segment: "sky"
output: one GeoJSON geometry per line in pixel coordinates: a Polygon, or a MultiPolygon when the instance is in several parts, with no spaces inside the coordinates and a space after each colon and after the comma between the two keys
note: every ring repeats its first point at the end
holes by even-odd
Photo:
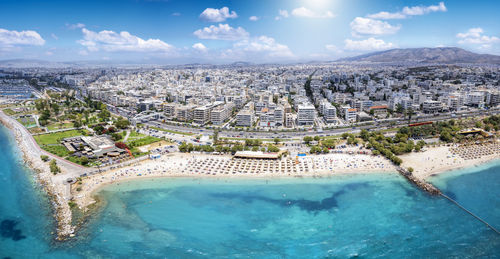
{"type": "Polygon", "coordinates": [[[339,58],[395,48],[432,47],[460,47],[474,52],[500,55],[500,20],[498,16],[500,1],[474,0],[421,1],[383,0],[263,0],[220,1],[206,0],[193,1],[183,0],[49,0],[0,0],[0,60],[13,59],[36,59],[52,61],[103,61],[174,64],[197,63],[208,63],[221,64],[242,61],[257,63],[281,63],[335,60],[339,58]]]}

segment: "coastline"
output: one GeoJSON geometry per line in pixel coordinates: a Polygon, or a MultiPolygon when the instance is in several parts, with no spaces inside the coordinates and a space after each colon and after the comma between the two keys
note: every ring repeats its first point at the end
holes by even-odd
{"type": "Polygon", "coordinates": [[[193,166],[193,160],[215,159],[235,161],[228,156],[222,156],[191,154],[176,153],[165,156],[158,160],[148,160],[129,166],[86,177],[82,180],[81,184],[77,183],[73,184],[72,191],[74,194],[74,200],[83,211],[89,205],[95,202],[93,197],[104,187],[108,185],[128,181],[133,181],[137,179],[177,178],[237,179],[267,179],[313,177],[326,177],[338,175],[382,173],[397,173],[396,168],[387,160],[381,157],[377,157],[362,155],[335,154],[315,156],[311,156],[310,159],[336,159],[345,163],[339,163],[331,169],[324,170],[316,169],[295,174],[286,174],[266,172],[267,173],[248,173],[244,172],[224,173],[213,169],[214,173],[206,173],[196,172],[196,166],[193,166]],[[350,162],[354,163],[356,161],[365,161],[365,166],[359,166],[356,168],[352,168],[350,162]],[[376,167],[373,165],[381,165],[384,167],[376,167]],[[80,192],[76,191],[76,188],[81,188],[80,192]]]}
{"type": "MultiPolygon", "coordinates": [[[[0,111],[0,122],[12,133],[19,149],[22,153],[24,163],[34,171],[37,181],[49,196],[57,224],[57,240],[61,241],[74,236],[78,228],[82,226],[90,214],[101,206],[104,201],[97,202],[98,194],[105,186],[134,181],[138,179],[178,178],[203,179],[267,179],[331,177],[344,175],[382,173],[397,173],[396,167],[388,160],[380,156],[353,154],[339,154],[313,155],[297,159],[287,158],[275,161],[263,161],[239,159],[235,159],[227,155],[218,155],[171,153],[164,155],[159,159],[141,161],[127,166],[88,176],[70,185],[66,183],[66,179],[80,175],[91,170],[74,164],[53,155],[41,149],[36,143],[25,127],[12,118],[0,111]],[[41,161],[40,155],[46,155],[57,160],[62,172],[54,176],[50,171],[48,164],[41,161]],[[67,202],[73,201],[77,204],[79,213],[74,213],[67,202]],[[80,221],[75,224],[75,214],[79,214],[80,221]]],[[[423,152],[411,153],[401,156],[404,168],[414,167],[413,175],[420,180],[426,180],[431,176],[447,172],[476,166],[500,159],[500,152],[474,159],[466,160],[452,153],[447,145],[438,147],[430,147],[423,152]]]]}
{"type": "Polygon", "coordinates": [[[403,161],[402,167],[406,168],[410,167],[414,168],[413,175],[422,180],[427,180],[429,177],[448,172],[468,168],[474,167],[500,159],[500,152],[497,152],[490,155],[486,155],[476,159],[471,159],[467,160],[450,152],[450,147],[444,146],[430,148],[424,152],[412,153],[400,156],[403,161]]]}
{"type": "MultiPolygon", "coordinates": [[[[72,225],[72,213],[67,201],[69,192],[67,188],[65,189],[64,185],[55,181],[63,178],[60,177],[55,180],[50,171],[48,164],[41,161],[40,155],[48,155],[47,153],[35,148],[31,135],[24,127],[1,111],[0,112],[0,123],[7,128],[9,132],[14,138],[17,144],[17,148],[21,151],[23,160],[25,165],[34,171],[34,176],[39,185],[42,187],[49,197],[51,204],[54,216],[56,220],[57,240],[61,241],[68,237],[73,235],[75,229],[72,225]]],[[[63,171],[62,175],[67,168],[61,168],[63,171]]]]}

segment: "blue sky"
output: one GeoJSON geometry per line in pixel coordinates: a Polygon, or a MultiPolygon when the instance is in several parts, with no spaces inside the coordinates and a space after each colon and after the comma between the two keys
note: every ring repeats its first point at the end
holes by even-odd
{"type": "Polygon", "coordinates": [[[455,1],[335,0],[307,0],[285,1],[280,0],[224,1],[151,0],[45,1],[1,0],[0,5],[0,59],[24,58],[60,61],[97,60],[130,61],[153,63],[185,63],[198,62],[225,63],[237,61],[249,61],[258,63],[321,60],[333,60],[337,58],[393,48],[455,46],[481,53],[500,54],[500,20],[498,16],[500,1],[455,1]]]}

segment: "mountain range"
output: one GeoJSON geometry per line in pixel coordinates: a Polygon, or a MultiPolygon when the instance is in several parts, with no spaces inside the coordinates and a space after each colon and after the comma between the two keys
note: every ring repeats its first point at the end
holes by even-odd
{"type": "Polygon", "coordinates": [[[438,47],[436,48],[417,48],[397,49],[393,49],[365,54],[353,57],[345,58],[336,61],[372,62],[391,63],[398,62],[439,63],[451,64],[458,63],[491,64],[500,64],[500,56],[487,54],[479,54],[455,47],[438,47]]]}
{"type": "MultiPolygon", "coordinates": [[[[455,47],[439,47],[435,48],[417,48],[393,49],[365,54],[357,56],[339,59],[333,62],[362,62],[385,63],[406,63],[439,64],[456,64],[460,63],[477,64],[495,64],[500,65],[500,56],[488,54],[479,54],[455,47]]],[[[0,67],[14,67],[19,68],[42,67],[50,68],[71,67],[90,67],[115,65],[132,67],[143,66],[154,66],[162,62],[146,64],[142,64],[138,61],[115,61],[111,60],[105,61],[84,61],[62,62],[55,62],[42,60],[28,59],[13,59],[9,60],[0,60],[0,67]]],[[[227,65],[236,66],[248,66],[257,64],[241,61],[227,65]]],[[[211,64],[205,63],[193,63],[190,65],[199,65],[208,66],[211,64]]],[[[317,61],[312,61],[308,63],[324,63],[317,61]]]]}

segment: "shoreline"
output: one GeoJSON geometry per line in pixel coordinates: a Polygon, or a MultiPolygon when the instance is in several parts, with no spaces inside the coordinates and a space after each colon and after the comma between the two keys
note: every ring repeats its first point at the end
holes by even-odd
{"type": "MultiPolygon", "coordinates": [[[[337,167],[325,169],[316,169],[294,173],[263,172],[255,173],[250,173],[235,171],[231,173],[223,173],[215,168],[211,168],[211,173],[203,173],[196,167],[197,163],[211,163],[206,161],[216,161],[220,163],[230,163],[236,161],[236,163],[250,163],[252,162],[259,163],[252,160],[242,160],[232,159],[228,156],[199,155],[176,153],[162,157],[160,160],[147,160],[128,167],[116,169],[99,174],[89,176],[84,178],[80,184],[77,183],[73,184],[73,189],[75,202],[79,205],[80,209],[84,209],[89,205],[94,203],[92,196],[103,187],[110,184],[139,179],[178,178],[182,178],[233,179],[237,178],[248,179],[267,179],[288,178],[311,177],[325,177],[339,175],[381,173],[397,173],[396,168],[383,158],[363,155],[332,154],[328,155],[312,156],[308,158],[311,160],[321,160],[336,159],[341,167],[337,167]],[[367,167],[348,168],[350,162],[354,163],[356,161],[366,163],[367,167]],[[78,187],[82,188],[80,192],[76,191],[78,187]],[[378,165],[382,167],[374,167],[378,165]]],[[[302,160],[299,164],[311,164],[311,161],[302,160]]],[[[292,166],[298,166],[294,162],[292,166]]]]}
{"type": "Polygon", "coordinates": [[[456,147],[456,145],[450,147],[446,146],[434,147],[422,152],[406,154],[399,157],[404,161],[401,166],[406,168],[410,167],[414,168],[413,175],[421,180],[426,180],[433,176],[453,171],[480,166],[480,165],[491,162],[495,160],[500,160],[500,144],[497,142],[489,145],[495,145],[497,152],[490,155],[486,155],[479,158],[467,160],[451,152],[450,149],[456,147]]]}
{"type": "Polygon", "coordinates": [[[41,188],[45,191],[48,196],[56,223],[56,231],[57,235],[56,240],[61,241],[68,237],[73,235],[75,227],[71,224],[72,218],[72,214],[68,204],[66,194],[64,189],[64,185],[58,184],[55,178],[50,171],[48,164],[41,161],[40,155],[45,155],[47,153],[33,147],[33,143],[28,142],[33,139],[26,135],[30,133],[25,128],[1,111],[0,112],[0,122],[8,131],[14,139],[22,157],[24,164],[34,172],[33,176],[41,188]]]}
{"type": "MultiPolygon", "coordinates": [[[[51,154],[41,149],[24,126],[0,111],[0,122],[7,128],[14,138],[22,156],[25,165],[33,170],[35,179],[49,197],[57,227],[57,241],[63,241],[72,236],[84,224],[93,211],[97,211],[105,201],[99,201],[98,194],[103,188],[110,185],[131,182],[140,179],[153,181],[160,178],[219,179],[258,179],[267,180],[293,178],[325,178],[358,174],[389,173],[397,173],[397,168],[388,160],[380,156],[356,154],[341,154],[333,153],[322,155],[310,155],[303,158],[295,159],[287,158],[279,160],[256,160],[236,159],[228,155],[220,155],[172,153],[162,155],[160,159],[152,160],[148,159],[98,174],[87,176],[71,185],[66,183],[66,179],[90,171],[91,169],[78,166],[51,154]],[[52,176],[47,163],[41,161],[40,155],[47,155],[58,162],[62,172],[52,176]],[[69,205],[69,201],[75,202],[78,206],[72,210],[69,205]],[[78,210],[79,218],[75,224],[74,209],[78,210]]],[[[489,162],[500,159],[500,145],[495,139],[494,146],[496,151],[492,154],[475,159],[467,160],[452,152],[450,146],[430,147],[422,152],[405,154],[401,156],[404,168],[414,167],[413,175],[417,178],[424,181],[432,176],[465,168],[476,167],[489,162]]]]}

